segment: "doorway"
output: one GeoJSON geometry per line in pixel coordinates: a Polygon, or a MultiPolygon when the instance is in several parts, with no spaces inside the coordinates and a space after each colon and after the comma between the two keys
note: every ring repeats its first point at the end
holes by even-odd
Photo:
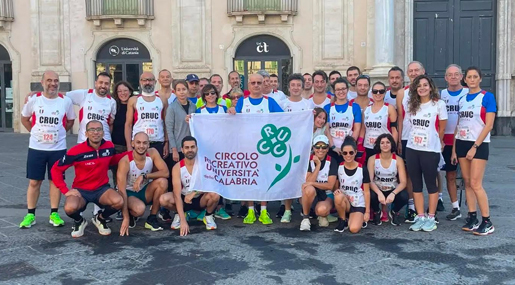
{"type": "Polygon", "coordinates": [[[9,55],[7,51],[4,47],[0,45],[0,131],[3,132],[9,131],[13,131],[13,101],[12,78],[12,63],[9,55]]]}

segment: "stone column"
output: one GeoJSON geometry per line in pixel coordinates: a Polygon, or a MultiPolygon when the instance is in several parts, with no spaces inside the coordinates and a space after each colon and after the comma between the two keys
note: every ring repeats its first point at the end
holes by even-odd
{"type": "Polygon", "coordinates": [[[371,77],[386,78],[387,76],[388,70],[393,66],[394,58],[394,0],[375,0],[375,9],[374,24],[375,28],[374,45],[374,54],[375,56],[374,65],[370,73],[371,77]]]}

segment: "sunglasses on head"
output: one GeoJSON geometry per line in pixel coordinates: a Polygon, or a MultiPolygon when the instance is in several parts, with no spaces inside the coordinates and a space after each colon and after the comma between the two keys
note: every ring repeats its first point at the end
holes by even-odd
{"type": "Polygon", "coordinates": [[[216,95],[216,92],[214,91],[210,91],[212,92],[204,93],[202,93],[206,96],[211,95],[216,95]]]}
{"type": "Polygon", "coordinates": [[[352,155],[351,156],[355,154],[355,152],[353,151],[348,152],[346,151],[342,151],[342,155],[344,156],[348,155],[352,155]]]}
{"type": "Polygon", "coordinates": [[[376,90],[378,89],[372,89],[372,93],[375,94],[385,94],[386,90],[382,89],[376,90]]]}
{"type": "Polygon", "coordinates": [[[328,149],[328,145],[324,144],[323,145],[321,144],[319,145],[314,145],[313,148],[316,149],[322,149],[324,150],[328,149]]]}

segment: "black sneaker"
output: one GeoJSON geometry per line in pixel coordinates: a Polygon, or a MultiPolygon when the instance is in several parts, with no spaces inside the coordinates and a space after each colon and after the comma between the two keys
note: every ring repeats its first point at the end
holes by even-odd
{"type": "Polygon", "coordinates": [[[416,219],[417,215],[416,211],[409,209],[406,217],[405,218],[405,222],[408,223],[414,223],[415,221],[415,217],[416,219]]]}
{"type": "Polygon", "coordinates": [[[363,229],[367,228],[368,224],[367,222],[363,222],[362,226],[362,230],[363,229]]]}
{"type": "Polygon", "coordinates": [[[280,205],[280,207],[278,213],[276,214],[276,218],[280,218],[284,215],[285,209],[285,205],[280,205]]]}
{"type": "Polygon", "coordinates": [[[376,211],[378,212],[374,212],[373,220],[373,224],[378,225],[382,225],[381,216],[381,211],[376,211]]]}
{"type": "Polygon", "coordinates": [[[164,208],[162,208],[158,214],[158,217],[165,222],[171,222],[172,220],[172,216],[171,218],[170,211],[168,209],[164,208]]]}
{"type": "Polygon", "coordinates": [[[402,224],[402,220],[401,215],[399,212],[394,212],[392,209],[390,212],[389,210],[389,214],[390,220],[392,225],[397,226],[401,225],[402,224]]]}
{"type": "Polygon", "coordinates": [[[152,231],[158,231],[163,230],[163,229],[159,223],[156,217],[152,215],[148,217],[146,223],[145,222],[145,227],[146,229],[150,229],[152,231]]]}
{"type": "Polygon", "coordinates": [[[106,224],[107,223],[111,223],[113,221],[111,217],[109,217],[105,219],[106,224]]]}
{"type": "Polygon", "coordinates": [[[248,211],[248,207],[245,205],[241,205],[239,211],[237,215],[238,218],[243,218],[247,215],[248,211]]]}
{"type": "Polygon", "coordinates": [[[479,221],[477,218],[477,216],[470,216],[466,218],[466,224],[462,226],[462,230],[465,231],[472,232],[477,229],[479,228],[479,221]]]}
{"type": "Polygon", "coordinates": [[[347,220],[343,220],[340,218],[338,218],[338,224],[336,228],[333,230],[336,232],[341,232],[339,233],[346,231],[344,230],[348,228],[348,222],[347,220]]]}
{"type": "Polygon", "coordinates": [[[135,227],[136,225],[136,220],[134,216],[133,218],[133,216],[129,214],[129,228],[131,228],[131,229],[135,227]]]}
{"type": "Polygon", "coordinates": [[[443,201],[442,199],[438,199],[437,210],[439,212],[445,211],[445,207],[444,206],[443,201]]]}
{"type": "Polygon", "coordinates": [[[117,221],[122,221],[123,219],[123,215],[121,211],[118,211],[115,219],[117,221]]]}
{"type": "Polygon", "coordinates": [[[231,201],[227,200],[225,206],[225,210],[228,215],[232,216],[234,215],[232,206],[231,201]]]}
{"type": "Polygon", "coordinates": [[[460,210],[456,209],[458,208],[453,208],[451,213],[448,215],[446,217],[447,220],[453,221],[457,220],[457,219],[462,217],[460,210]]]}
{"type": "Polygon", "coordinates": [[[494,227],[491,221],[486,222],[483,220],[479,227],[475,230],[473,232],[474,235],[478,235],[482,236],[486,235],[491,234],[494,232],[494,227]]]}
{"type": "Polygon", "coordinates": [[[106,219],[105,219],[100,216],[102,212],[101,210],[97,215],[95,215],[92,219],[93,224],[97,227],[98,230],[101,235],[110,235],[111,233],[111,229],[107,226],[107,222],[106,219]]]}

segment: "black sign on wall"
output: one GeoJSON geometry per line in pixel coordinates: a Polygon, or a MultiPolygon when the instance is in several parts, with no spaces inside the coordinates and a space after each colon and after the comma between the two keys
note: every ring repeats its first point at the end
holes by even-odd
{"type": "Polygon", "coordinates": [[[236,51],[236,58],[246,57],[267,56],[278,56],[289,57],[291,56],[290,51],[288,47],[283,41],[276,37],[267,35],[257,35],[259,36],[254,36],[247,39],[239,45],[236,51]]]}
{"type": "Polygon", "coordinates": [[[115,60],[121,60],[132,59],[145,60],[150,61],[150,53],[144,45],[137,41],[130,39],[124,38],[120,38],[109,41],[102,46],[97,54],[97,61],[108,60],[110,61],[115,60]]]}

